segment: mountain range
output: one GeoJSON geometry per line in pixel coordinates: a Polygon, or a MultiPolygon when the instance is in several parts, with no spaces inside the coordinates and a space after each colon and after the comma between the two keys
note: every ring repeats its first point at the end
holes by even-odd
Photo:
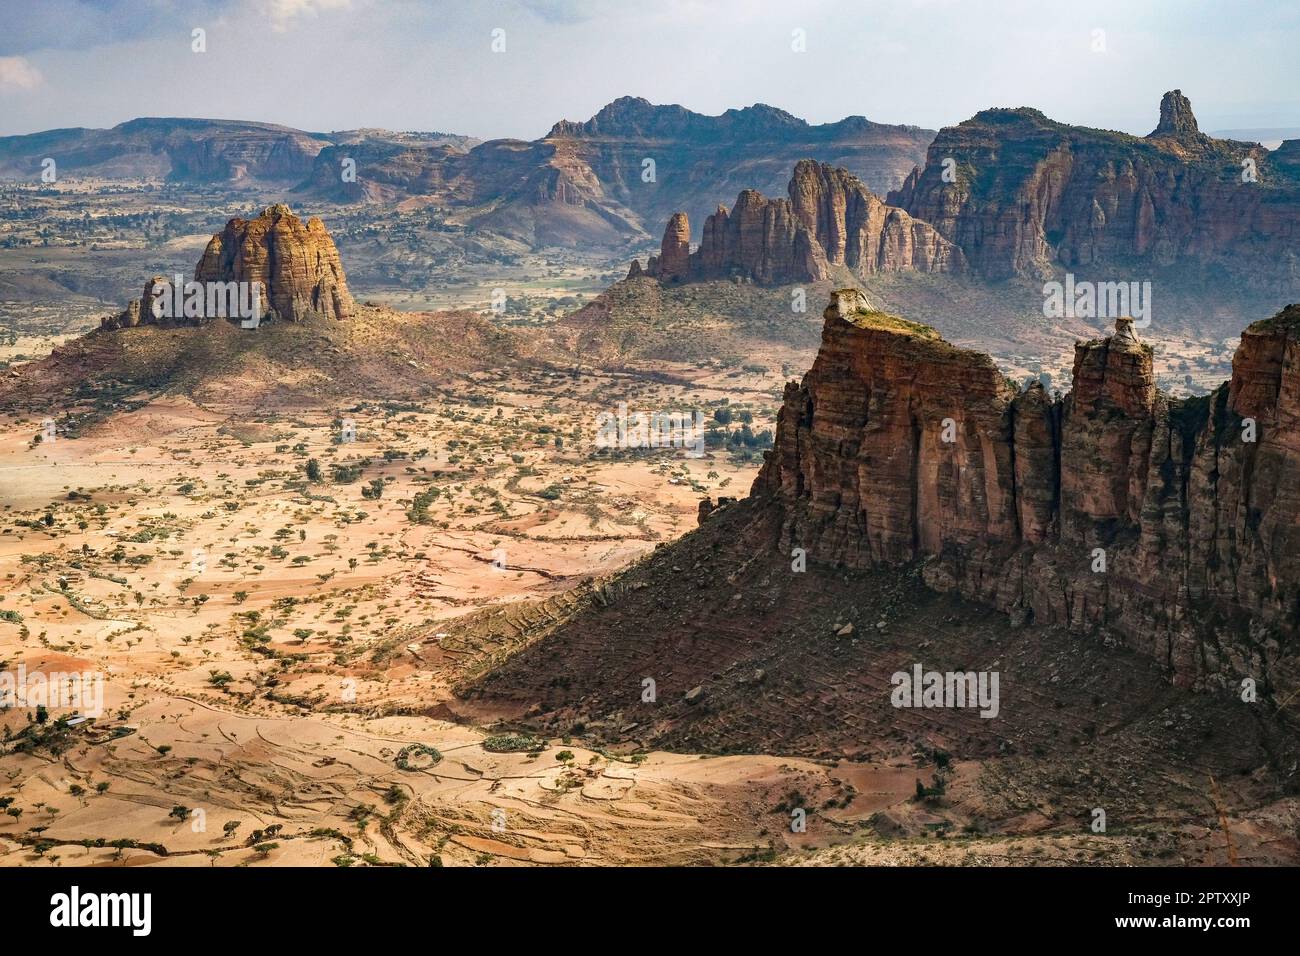
{"type": "Polygon", "coordinates": [[[61,174],[291,188],[302,197],[337,202],[411,202],[441,206],[473,227],[537,246],[619,245],[648,239],[670,213],[682,208],[702,215],[741,189],[780,190],[798,160],[811,158],[846,168],[879,194],[900,184],[908,171],[923,160],[934,131],[875,123],[859,116],[816,126],[762,103],[713,116],[626,96],[611,103],[586,122],[559,121],[540,140],[478,140],[449,134],[360,130],[343,133],[313,133],[269,124],[197,119],[138,119],[107,130],[69,129],[0,138],[0,177],[37,180],[45,157],[55,158],[61,174]]]}
{"type": "Polygon", "coordinates": [[[172,118],[137,118],[108,129],[68,128],[0,138],[0,179],[39,180],[45,158],[55,159],[57,174],[114,179],[155,179],[194,184],[225,184],[251,187],[300,183],[311,171],[316,157],[326,146],[360,143],[386,143],[429,146],[445,144],[461,148],[477,143],[472,138],[440,133],[403,133],[374,129],[321,134],[268,123],[212,119],[172,118]]]}
{"type": "MultiPolygon", "coordinates": [[[[941,132],[872,122],[859,116],[817,126],[763,103],[710,116],[629,96],[613,101],[586,122],[559,121],[539,140],[479,140],[445,133],[403,133],[373,129],[318,134],[264,123],[193,119],[137,119],[106,130],[68,129],[0,138],[0,177],[35,180],[48,156],[66,174],[287,190],[307,201],[435,206],[451,221],[536,248],[551,246],[618,248],[651,240],[677,212],[671,231],[712,247],[700,253],[711,265],[695,272],[742,272],[790,279],[824,273],[822,258],[866,274],[910,257],[913,242],[928,251],[950,243],[956,251],[939,256],[989,279],[1140,266],[1149,272],[1190,267],[1200,277],[1220,276],[1268,295],[1291,299],[1300,279],[1300,140],[1286,140],[1273,152],[1256,143],[1214,138],[1200,131],[1188,98],[1176,89],[1164,95],[1156,128],[1145,137],[1064,124],[1028,107],[986,110],[941,132]],[[783,216],[764,196],[784,192],[792,170],[804,159],[841,169],[859,183],[835,190],[864,221],[892,208],[883,247],[879,224],[859,243],[835,235],[836,211],[828,208],[830,233],[818,236],[809,203],[792,194],[796,217],[783,216]],[[719,202],[738,193],[737,211],[766,220],[792,245],[794,218],[813,230],[814,246],[796,253],[810,263],[772,270],[750,261],[733,266],[718,242],[740,225],[718,221],[719,202]]],[[[794,251],[767,250],[761,256],[790,259],[794,251]]]]}

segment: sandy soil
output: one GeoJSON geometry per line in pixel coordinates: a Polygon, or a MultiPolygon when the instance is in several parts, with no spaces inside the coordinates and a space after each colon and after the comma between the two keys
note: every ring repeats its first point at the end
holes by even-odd
{"type": "MultiPolygon", "coordinates": [[[[784,758],[601,753],[560,738],[535,743],[535,752],[492,753],[482,747],[487,731],[458,720],[451,686],[463,670],[454,651],[439,648],[436,622],[472,611],[554,596],[620,568],[694,526],[701,496],[746,493],[757,465],[720,452],[694,460],[675,450],[593,454],[594,408],[614,394],[640,409],[691,407],[775,391],[780,382],[745,381],[687,368],[685,387],[621,372],[617,379],[554,377],[503,388],[496,380],[464,383],[465,401],[396,407],[361,400],[345,407],[257,414],[170,397],[103,419],[76,438],[47,438],[38,419],[7,420],[0,432],[0,574],[7,585],[0,606],[0,657],[10,672],[102,675],[102,714],[71,728],[59,720],[94,709],[89,695],[66,707],[4,709],[5,752],[0,775],[0,862],[7,864],[329,865],[719,862],[762,851],[787,824],[771,807],[795,787],[838,792],[850,784],[828,765],[784,758]],[[439,762],[417,752],[399,769],[401,749],[412,743],[436,748],[439,762]],[[305,479],[313,460],[321,477],[305,479]]],[[[855,777],[847,818],[909,791],[907,773],[882,770],[878,781],[855,777]]]]}

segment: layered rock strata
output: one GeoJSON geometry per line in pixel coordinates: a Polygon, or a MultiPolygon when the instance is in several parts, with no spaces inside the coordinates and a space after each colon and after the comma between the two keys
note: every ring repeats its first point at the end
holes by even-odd
{"type": "Polygon", "coordinates": [[[689,254],[690,225],[684,213],[676,213],[669,222],[658,257],[651,257],[645,269],[635,262],[629,275],[647,274],[667,282],[740,277],[762,284],[784,284],[829,279],[837,265],[863,277],[883,272],[910,271],[960,273],[966,264],[960,251],[926,223],[912,218],[903,210],[886,205],[848,171],[808,160],[797,163],[785,199],[770,199],[755,190],[743,190],[730,211],[721,206],[705,221],[700,248],[689,254]]]}
{"type": "Polygon", "coordinates": [[[1199,131],[1189,100],[1178,89],[1164,94],[1158,126],[1146,137],[1062,124],[1031,108],[985,110],[961,124],[941,130],[928,151],[926,166],[915,170],[886,200],[933,226],[962,250],[974,270],[990,278],[1047,276],[1063,269],[1140,269],[1145,278],[1154,269],[1185,268],[1197,275],[1208,265],[1254,289],[1290,298],[1300,290],[1300,170],[1291,160],[1298,143],[1289,141],[1273,154],[1259,144],[1212,138],[1199,131]]]}
{"type": "MultiPolygon", "coordinates": [[[[221,232],[213,235],[193,273],[194,283],[249,283],[250,297],[254,282],[260,297],[259,313],[262,320],[297,322],[313,316],[344,320],[355,314],[356,306],[349,292],[337,248],[322,221],[314,216],[305,223],[285,205],[276,203],[252,219],[232,218],[221,232]]],[[[140,299],[130,303],[127,309],[100,322],[104,328],[114,329],[153,324],[182,324],[220,317],[206,312],[202,317],[171,315],[161,319],[154,314],[155,296],[167,294],[172,278],[159,276],[149,280],[140,299]]]]}
{"type": "Polygon", "coordinates": [[[1052,399],[1036,384],[1022,391],[1002,375],[988,356],[953,347],[928,328],[868,310],[860,292],[846,290],[832,295],[818,358],[801,383],[787,385],[774,446],[752,490],[782,510],[782,548],[805,547],[810,560],[854,566],[923,562],[927,584],[999,607],[1017,622],[1106,631],[1167,665],[1177,681],[1188,684],[1251,678],[1272,689],[1300,687],[1295,638],[1300,624],[1300,305],[1244,331],[1230,381],[1205,398],[1173,399],[1155,389],[1152,351],[1122,318],[1113,336],[1076,345],[1072,392],[1052,399]]]}

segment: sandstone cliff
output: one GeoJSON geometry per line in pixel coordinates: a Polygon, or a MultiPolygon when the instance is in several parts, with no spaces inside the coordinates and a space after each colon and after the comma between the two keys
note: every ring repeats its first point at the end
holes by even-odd
{"type": "Polygon", "coordinates": [[[1300,287],[1300,175],[1288,159],[1295,152],[1290,142],[1272,154],[1258,144],[1214,139],[1200,133],[1188,99],[1176,90],[1164,95],[1158,127],[1146,138],[1053,122],[1035,109],[992,109],[940,132],[929,150],[925,167],[916,169],[887,200],[931,225],[961,248],[975,269],[988,277],[1042,276],[1060,269],[1115,268],[1152,270],[1178,266],[1197,276],[1209,265],[1253,288],[1290,299],[1300,287]]]}
{"type": "Polygon", "coordinates": [[[742,277],[767,285],[831,279],[833,266],[841,266],[862,277],[884,272],[907,271],[961,273],[965,261],[960,251],[927,224],[911,217],[903,210],[886,205],[850,172],[806,159],[797,164],[788,186],[788,199],[768,199],[754,189],[742,190],[730,212],[722,206],[705,221],[700,249],[688,255],[690,229],[685,213],[677,212],[668,223],[659,258],[652,257],[645,270],[635,262],[630,275],[645,273],[667,282],[742,277]]]}
{"type": "Polygon", "coordinates": [[[788,384],[774,448],[754,485],[753,495],[771,500],[782,515],[781,546],[807,548],[809,560],[856,567],[923,561],[927,583],[999,607],[1019,622],[1103,630],[1166,665],[1177,681],[1188,684],[1254,678],[1266,689],[1300,688],[1295,638],[1300,622],[1300,307],[1295,304],[1243,333],[1231,381],[1203,399],[1174,400],[1155,390],[1151,351],[1122,319],[1112,337],[1076,344],[1073,391],[1053,400],[1037,384],[1022,392],[1001,375],[988,356],[953,347],[928,328],[867,310],[859,292],[835,292],[827,310],[821,352],[801,384],[788,384]]]}
{"type": "MultiPolygon", "coordinates": [[[[356,306],[350,294],[334,241],[320,219],[313,217],[305,223],[285,205],[276,203],[252,219],[232,218],[222,231],[211,238],[194,272],[193,281],[201,283],[260,283],[260,316],[267,321],[300,321],[313,315],[343,320],[355,314],[356,306]]],[[[152,306],[162,286],[175,280],[171,277],[156,276],[148,281],[141,298],[130,303],[125,311],[102,320],[101,327],[113,329],[161,323],[180,324],[219,317],[206,312],[202,317],[156,319],[152,306]]]]}

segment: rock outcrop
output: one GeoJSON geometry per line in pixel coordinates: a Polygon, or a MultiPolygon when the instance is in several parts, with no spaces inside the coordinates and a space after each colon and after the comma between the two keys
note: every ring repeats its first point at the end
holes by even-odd
{"type": "Polygon", "coordinates": [[[1121,319],[1113,336],[1076,345],[1072,392],[1054,400],[1037,383],[1021,392],[984,355],[951,346],[929,328],[868,310],[859,292],[836,292],[826,312],[822,349],[801,384],[788,384],[772,450],[752,490],[781,510],[782,548],[805,547],[809,560],[853,566],[923,562],[926,583],[1003,609],[1016,621],[1106,632],[1167,665],[1176,681],[1189,685],[1251,679],[1270,689],[1300,689],[1296,639],[1300,624],[1300,304],[1244,331],[1230,381],[1208,396],[1178,401],[1155,389],[1151,351],[1121,319]]]}
{"type": "Polygon", "coordinates": [[[655,274],[667,281],[672,281],[686,278],[689,274],[690,229],[688,217],[685,213],[678,212],[670,219],[661,243],[661,252],[655,263],[655,274]]]}
{"type": "Polygon", "coordinates": [[[995,280],[1015,276],[1044,277],[1064,269],[1140,269],[1144,279],[1154,271],[1175,268],[1199,278],[1208,266],[1254,290],[1289,301],[1300,289],[1300,174],[1285,143],[1274,155],[1258,144],[1214,139],[1200,132],[1188,99],[1176,90],[1164,95],[1158,127],[1146,138],[1056,123],[1035,109],[992,109],[940,132],[928,151],[927,162],[886,198],[960,247],[976,271],[995,280]]]}
{"type": "Polygon", "coordinates": [[[1149,138],[1202,138],[1197,121],[1193,113],[1190,101],[1179,89],[1164,93],[1160,108],[1160,118],[1156,129],[1149,134],[1149,138]]]}
{"type": "Polygon", "coordinates": [[[788,199],[769,199],[753,189],[742,190],[730,212],[722,206],[705,221],[700,249],[687,255],[690,229],[685,213],[677,212],[669,222],[659,258],[652,257],[644,270],[635,262],[629,275],[647,274],[669,282],[741,277],[762,284],[781,284],[829,279],[838,265],[861,277],[884,272],[911,271],[957,273],[964,269],[964,256],[929,225],[885,204],[848,171],[806,159],[797,164],[788,186],[788,199]]]}
{"type": "Polygon", "coordinates": [[[355,309],[333,239],[319,218],[313,217],[304,224],[286,205],[277,204],[267,208],[255,220],[232,219],[221,233],[212,237],[195,271],[195,279],[201,282],[256,281],[261,283],[265,296],[264,307],[269,318],[296,322],[314,314],[342,320],[348,318],[355,309]]]}
{"type": "MultiPolygon", "coordinates": [[[[213,235],[195,269],[192,281],[210,287],[216,284],[247,283],[249,305],[253,283],[258,283],[260,321],[300,321],[313,316],[347,320],[357,309],[348,289],[338,252],[330,234],[318,217],[304,222],[284,204],[274,204],[252,219],[232,218],[221,232],[213,235]]],[[[206,305],[201,315],[178,314],[174,308],[161,318],[155,314],[154,301],[160,295],[170,295],[172,278],[159,276],[149,280],[140,299],[130,303],[126,310],[101,321],[102,328],[115,329],[154,324],[190,324],[217,317],[244,318],[227,309],[217,311],[206,305]]]]}

